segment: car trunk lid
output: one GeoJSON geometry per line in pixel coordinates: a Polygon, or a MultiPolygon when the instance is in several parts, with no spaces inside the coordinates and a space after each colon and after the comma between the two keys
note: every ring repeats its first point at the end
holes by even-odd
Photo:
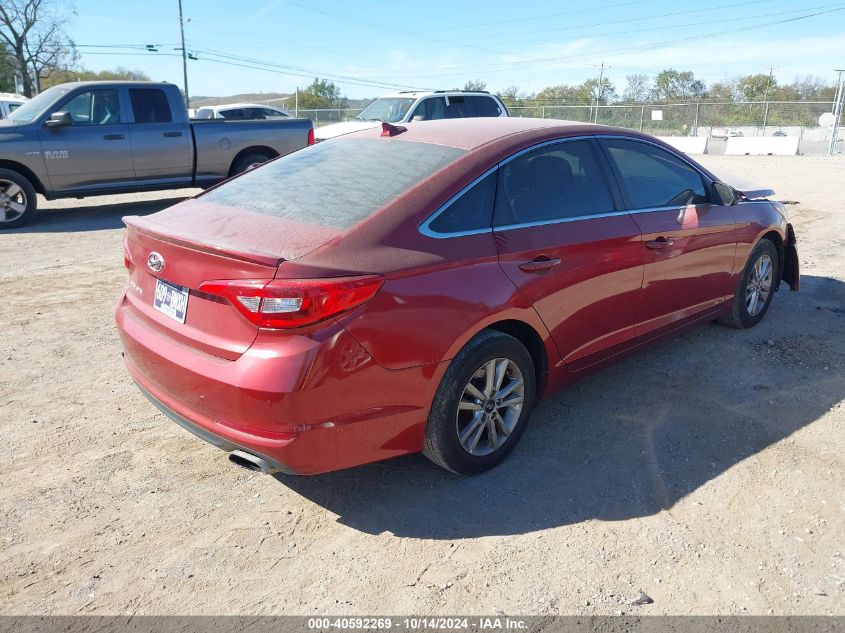
{"type": "Polygon", "coordinates": [[[250,347],[258,333],[258,327],[247,320],[225,299],[198,290],[202,283],[211,280],[272,280],[280,263],[314,250],[337,235],[338,231],[232,208],[190,200],[157,214],[144,217],[131,216],[123,219],[126,225],[125,251],[130,275],[127,299],[150,327],[192,347],[222,358],[235,360],[250,347]],[[156,307],[156,292],[166,292],[163,281],[187,293],[187,302],[182,313],[184,322],[156,307]],[[147,262],[154,252],[161,261],[163,266],[156,271],[147,262]]]}

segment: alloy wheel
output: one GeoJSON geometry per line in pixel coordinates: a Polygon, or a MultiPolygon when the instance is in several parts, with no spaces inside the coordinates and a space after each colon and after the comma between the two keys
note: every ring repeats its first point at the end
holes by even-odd
{"type": "Polygon", "coordinates": [[[26,194],[20,186],[10,180],[0,179],[0,223],[11,222],[16,220],[22,216],[27,208],[27,201],[26,194]]]}
{"type": "Polygon", "coordinates": [[[763,253],[754,264],[746,288],[745,299],[746,297],[746,306],[749,316],[754,317],[760,313],[765,306],[772,288],[773,274],[773,263],[771,258],[767,253],[763,253]]]}
{"type": "Polygon", "coordinates": [[[480,456],[492,453],[504,444],[516,426],[521,414],[524,398],[524,381],[520,369],[513,361],[503,358],[497,358],[489,361],[476,370],[464,388],[456,411],[456,428],[461,445],[465,451],[474,456],[480,456]]]}

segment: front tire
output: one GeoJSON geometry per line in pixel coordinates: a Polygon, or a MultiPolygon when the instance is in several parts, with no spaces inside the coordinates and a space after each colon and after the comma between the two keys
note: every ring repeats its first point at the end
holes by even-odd
{"type": "Polygon", "coordinates": [[[27,224],[36,213],[37,201],[35,189],[28,179],[15,171],[0,168],[0,229],[16,228],[27,224]]]}
{"type": "Polygon", "coordinates": [[[519,440],[533,408],[536,395],[536,380],[533,361],[525,347],[516,338],[497,331],[485,330],[472,339],[453,359],[440,384],[434,398],[426,429],[424,453],[431,461],[455,473],[468,475],[480,473],[494,467],[504,460],[519,440]]]}
{"type": "Polygon", "coordinates": [[[739,285],[731,305],[731,312],[718,320],[722,323],[738,329],[754,327],[763,319],[770,306],[774,293],[780,281],[779,273],[780,269],[778,250],[774,244],[768,239],[762,239],[752,251],[741,276],[739,285]]]}

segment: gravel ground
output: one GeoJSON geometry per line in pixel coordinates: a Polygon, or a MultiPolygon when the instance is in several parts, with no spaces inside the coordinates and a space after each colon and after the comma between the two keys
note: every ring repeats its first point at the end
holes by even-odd
{"type": "Polygon", "coordinates": [[[710,156],[701,161],[715,171],[774,185],[781,199],[801,202],[789,208],[798,234],[803,276],[801,293],[779,292],[765,321],[753,330],[738,331],[711,324],[623,361],[540,404],[520,445],[503,466],[476,478],[455,477],[414,456],[318,477],[259,476],[231,465],[220,452],[179,429],[144,400],[123,369],[111,314],[125,278],[121,262],[121,215],[158,210],[186,195],[174,192],[48,203],[31,227],[2,234],[0,377],[0,596],[1,614],[153,614],[462,613],[485,614],[845,614],[845,266],[845,158],[710,156]],[[634,605],[641,590],[654,602],[634,605]]]}

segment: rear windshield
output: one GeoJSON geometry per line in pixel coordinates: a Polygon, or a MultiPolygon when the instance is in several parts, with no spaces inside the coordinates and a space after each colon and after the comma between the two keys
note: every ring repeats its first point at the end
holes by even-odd
{"type": "Polygon", "coordinates": [[[396,197],[464,154],[465,150],[433,144],[379,138],[375,139],[341,139],[325,141],[290,154],[249,172],[202,195],[205,201],[287,219],[343,229],[353,226],[396,197]]]}

